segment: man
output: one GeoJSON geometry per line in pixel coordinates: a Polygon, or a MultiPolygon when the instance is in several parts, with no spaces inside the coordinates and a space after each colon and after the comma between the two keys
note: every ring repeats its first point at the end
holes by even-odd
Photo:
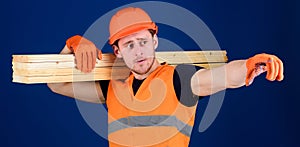
{"type": "MultiPolygon", "coordinates": [[[[191,133],[194,122],[195,111],[199,97],[210,95],[227,88],[237,88],[246,85],[250,85],[255,77],[266,71],[267,73],[266,78],[271,81],[277,80],[279,81],[283,80],[283,65],[281,60],[274,55],[264,54],[258,54],[246,60],[238,60],[232,61],[223,66],[211,69],[205,69],[197,67],[185,65],[179,65],[175,67],[167,65],[167,63],[161,64],[155,59],[155,50],[158,46],[157,27],[145,11],[139,8],[134,8],[130,7],[119,10],[112,18],[110,24],[110,34],[109,43],[112,47],[117,58],[122,58],[131,72],[128,78],[124,80],[110,80],[108,85],[105,81],[48,84],[51,90],[60,94],[75,98],[75,92],[72,87],[75,85],[80,86],[81,92],[76,94],[76,98],[86,101],[95,103],[106,102],[108,109],[108,137],[110,146],[167,146],[171,147],[176,146],[181,147],[188,146],[191,133]],[[99,96],[90,96],[89,87],[96,83],[97,92],[99,96]]],[[[101,53],[92,42],[78,35],[68,39],[64,48],[60,53],[74,53],[76,61],[77,68],[83,72],[91,72],[95,65],[97,55],[101,60],[101,53]]]]}

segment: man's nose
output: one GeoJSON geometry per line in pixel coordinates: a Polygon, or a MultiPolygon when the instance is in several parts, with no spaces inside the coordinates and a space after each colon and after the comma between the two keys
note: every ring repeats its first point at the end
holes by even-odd
{"type": "Polygon", "coordinates": [[[143,51],[141,46],[137,45],[135,49],[135,55],[138,56],[139,56],[143,55],[143,51]]]}

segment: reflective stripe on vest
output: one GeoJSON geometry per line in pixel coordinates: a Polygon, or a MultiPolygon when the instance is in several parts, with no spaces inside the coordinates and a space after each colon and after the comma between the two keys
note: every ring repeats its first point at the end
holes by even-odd
{"type": "Polygon", "coordinates": [[[187,136],[190,137],[192,130],[192,126],[189,125],[185,123],[178,119],[177,118],[176,116],[160,115],[157,115],[153,116],[131,116],[119,119],[108,124],[108,134],[124,129],[128,128],[137,127],[146,127],[165,126],[176,127],[178,131],[187,136]]]}

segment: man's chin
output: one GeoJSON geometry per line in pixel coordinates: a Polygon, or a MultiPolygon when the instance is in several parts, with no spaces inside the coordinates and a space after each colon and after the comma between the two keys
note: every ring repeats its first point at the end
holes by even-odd
{"type": "Polygon", "coordinates": [[[146,70],[138,70],[132,69],[133,72],[137,74],[142,75],[146,74],[149,70],[150,68],[146,70]]]}
{"type": "Polygon", "coordinates": [[[137,74],[142,75],[147,74],[150,70],[152,67],[154,63],[154,59],[152,59],[152,60],[149,64],[149,62],[143,65],[135,65],[133,69],[130,69],[137,74]]]}

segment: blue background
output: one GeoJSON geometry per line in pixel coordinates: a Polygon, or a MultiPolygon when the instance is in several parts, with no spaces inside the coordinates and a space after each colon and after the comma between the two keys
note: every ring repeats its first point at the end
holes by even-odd
{"type": "MultiPolygon", "coordinates": [[[[299,79],[296,72],[299,62],[298,47],[300,19],[299,1],[293,0],[253,0],[249,1],[231,0],[203,0],[198,2],[190,1],[167,1],[188,9],[202,19],[212,31],[222,48],[226,50],[230,61],[236,59],[245,59],[257,53],[265,52],[275,54],[283,60],[285,67],[285,79],[281,82],[270,82],[264,79],[265,74],[257,78],[252,86],[235,89],[227,89],[224,102],[218,117],[209,129],[202,133],[197,132],[198,126],[207,103],[208,99],[200,100],[197,112],[197,117],[191,140],[190,146],[208,146],[219,147],[223,146],[240,147],[263,147],[267,146],[274,147],[291,147],[300,146],[299,134],[300,114],[300,102],[298,92],[300,90],[298,85],[299,79]]],[[[2,69],[0,89],[1,93],[0,114],[2,118],[0,122],[0,147],[21,147],[86,146],[107,146],[107,141],[95,133],[86,123],[80,114],[74,99],[52,93],[45,84],[24,85],[24,84],[12,83],[11,55],[16,54],[45,53],[58,53],[64,45],[66,38],[76,34],[83,34],[91,24],[108,11],[128,3],[124,1],[102,1],[98,0],[84,1],[75,0],[71,1],[63,1],[55,0],[47,1],[31,0],[23,1],[12,0],[0,2],[1,33],[0,38],[1,45],[0,64],[2,69]]],[[[176,36],[176,30],[172,33],[160,30],[159,34],[164,34],[164,37],[177,42],[184,48],[191,49],[198,48],[193,44],[186,43],[176,36]]]]}

